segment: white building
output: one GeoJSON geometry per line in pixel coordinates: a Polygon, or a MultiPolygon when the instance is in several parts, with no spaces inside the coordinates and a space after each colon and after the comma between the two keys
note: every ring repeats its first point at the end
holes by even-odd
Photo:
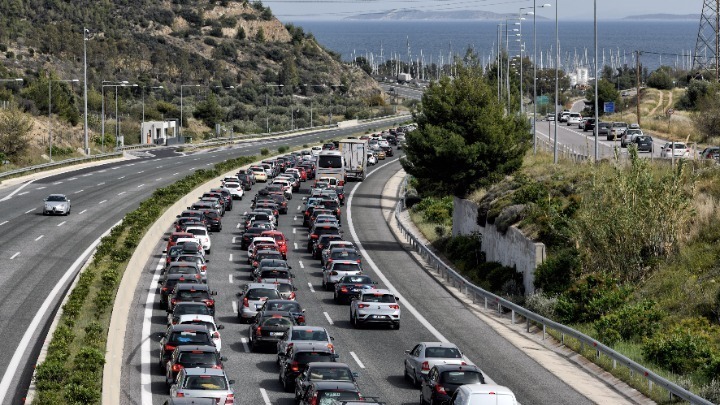
{"type": "Polygon", "coordinates": [[[170,143],[175,143],[178,134],[177,129],[177,121],[173,120],[171,121],[147,121],[141,125],[141,133],[142,135],[140,140],[141,144],[151,144],[164,145],[168,144],[168,140],[171,139],[170,143]]]}
{"type": "Polygon", "coordinates": [[[571,87],[582,86],[587,86],[589,82],[589,72],[587,68],[578,68],[573,72],[569,73],[568,75],[570,82],[571,87]]]}

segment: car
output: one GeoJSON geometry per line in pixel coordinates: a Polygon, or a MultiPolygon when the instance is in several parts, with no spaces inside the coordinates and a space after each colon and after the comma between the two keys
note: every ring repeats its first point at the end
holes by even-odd
{"type": "Polygon", "coordinates": [[[330,249],[324,261],[325,265],[334,261],[354,261],[360,264],[362,263],[362,257],[358,251],[353,247],[335,247],[330,249]]]}
{"type": "Polygon", "coordinates": [[[350,321],[354,328],[359,328],[364,325],[372,324],[389,325],[393,328],[400,329],[401,310],[398,302],[399,298],[386,289],[363,290],[350,304],[350,321]]]}
{"type": "Polygon", "coordinates": [[[266,259],[285,260],[279,250],[273,249],[269,249],[265,248],[257,251],[253,260],[252,264],[253,268],[257,268],[262,260],[266,259]]]}
{"type": "Polygon", "coordinates": [[[628,124],[624,122],[613,122],[608,135],[607,136],[607,141],[614,140],[619,140],[628,128],[628,124]]]}
{"type": "Polygon", "coordinates": [[[345,275],[336,282],[334,288],[334,302],[339,303],[352,301],[353,298],[357,297],[362,290],[371,289],[376,288],[377,282],[373,281],[368,275],[345,275]]]}
{"type": "Polygon", "coordinates": [[[211,311],[204,302],[189,302],[178,302],[172,310],[168,309],[167,322],[168,325],[177,324],[181,316],[190,314],[197,315],[208,315],[213,316],[211,311]]]}
{"type": "Polygon", "coordinates": [[[485,379],[480,369],[474,365],[464,365],[443,364],[434,366],[429,372],[428,375],[423,377],[421,385],[420,403],[423,405],[443,403],[449,400],[458,387],[466,384],[485,383],[485,379]]]}
{"type": "Polygon", "coordinates": [[[638,152],[648,152],[652,153],[654,150],[654,145],[652,137],[645,135],[641,135],[643,136],[638,136],[634,138],[633,142],[637,145],[638,152]]]}
{"type": "Polygon", "coordinates": [[[261,308],[260,307],[259,312],[266,311],[278,311],[289,312],[295,319],[296,325],[305,325],[306,321],[305,316],[305,311],[297,301],[288,299],[271,299],[265,301],[261,308]]]}
{"type": "Polygon", "coordinates": [[[203,197],[216,197],[221,199],[224,204],[225,211],[232,211],[233,207],[233,200],[230,189],[226,187],[222,187],[218,188],[212,188],[207,192],[203,194],[203,197]]]}
{"type": "Polygon", "coordinates": [[[348,383],[354,384],[356,389],[359,389],[357,381],[358,374],[352,371],[348,365],[344,363],[334,362],[314,362],[308,364],[307,369],[297,377],[295,381],[295,400],[298,401],[305,396],[307,390],[311,384],[320,381],[328,381],[348,383]]]}
{"type": "Polygon", "coordinates": [[[580,113],[572,112],[570,112],[566,118],[566,122],[567,126],[576,125],[583,121],[581,120],[583,119],[580,113]]]}
{"type": "Polygon", "coordinates": [[[177,382],[170,387],[170,397],[201,398],[213,398],[217,404],[234,404],[235,395],[230,385],[234,384],[234,380],[229,380],[224,370],[211,368],[184,368],[179,373],[177,377],[177,382]]]}
{"type": "Polygon", "coordinates": [[[576,124],[578,124],[578,129],[584,129],[585,125],[585,122],[589,119],[586,117],[582,117],[580,121],[576,124]]]}
{"type": "Polygon", "coordinates": [[[244,286],[242,292],[238,294],[240,298],[238,300],[238,318],[241,323],[245,323],[254,319],[257,314],[259,309],[263,306],[264,302],[269,299],[281,299],[281,296],[276,288],[274,284],[258,283],[249,283],[244,286]]]}
{"type": "Polygon", "coordinates": [[[671,157],[680,158],[685,158],[690,156],[690,150],[685,143],[677,142],[669,143],[671,142],[666,142],[662,148],[660,154],[660,158],[673,158],[671,157]]]}
{"type": "Polygon", "coordinates": [[[492,384],[485,384],[477,383],[471,384],[463,385],[456,390],[448,403],[455,405],[496,405],[500,404],[507,405],[519,405],[512,391],[508,388],[504,386],[492,384]]]}
{"type": "Polygon", "coordinates": [[[257,252],[256,247],[262,246],[276,246],[279,250],[279,246],[273,237],[269,236],[257,236],[250,241],[247,247],[247,251],[248,263],[251,263],[254,256],[257,252]]]}
{"type": "Polygon", "coordinates": [[[283,256],[284,259],[287,259],[288,241],[284,234],[280,231],[276,230],[271,230],[269,231],[265,231],[261,233],[261,237],[268,237],[274,239],[278,247],[278,249],[283,256]]]}
{"type": "Polygon", "coordinates": [[[249,248],[249,246],[253,239],[260,236],[262,232],[272,229],[266,229],[269,227],[263,226],[251,226],[246,229],[242,236],[241,243],[241,250],[245,250],[249,248]]]}
{"type": "Polygon", "coordinates": [[[186,232],[193,234],[193,236],[201,242],[203,249],[206,254],[210,254],[212,245],[210,237],[206,227],[196,226],[190,226],[186,228],[186,232]]]}
{"type": "Polygon", "coordinates": [[[584,120],[583,126],[582,128],[584,132],[589,131],[593,131],[594,133],[595,123],[595,119],[593,118],[588,118],[584,120]]]}
{"type": "Polygon", "coordinates": [[[306,249],[309,254],[313,251],[313,246],[320,236],[328,234],[334,234],[341,235],[341,230],[340,232],[339,226],[331,225],[324,225],[320,224],[317,226],[313,226],[313,227],[308,234],[307,239],[307,245],[306,249]]]}
{"type": "Polygon", "coordinates": [[[362,266],[355,260],[337,260],[333,261],[328,261],[322,272],[322,285],[325,290],[329,290],[343,277],[345,276],[362,275],[362,266]]]}
{"type": "Polygon", "coordinates": [[[561,111],[563,112],[558,113],[558,121],[561,122],[566,122],[571,113],[571,112],[567,110],[561,111]]]}
{"type": "Polygon", "coordinates": [[[159,333],[160,341],[159,364],[160,368],[164,373],[166,370],[166,365],[176,347],[183,345],[205,345],[214,346],[210,333],[205,326],[193,325],[169,325],[164,333],[159,333]]]}
{"type": "Polygon", "coordinates": [[[180,302],[202,302],[207,306],[210,311],[210,314],[214,316],[215,310],[215,300],[211,297],[218,294],[216,293],[218,292],[209,290],[209,287],[205,284],[177,283],[169,297],[168,309],[172,311],[175,305],[180,302]]]}
{"type": "Polygon", "coordinates": [[[175,383],[178,373],[185,368],[216,368],[223,369],[223,362],[228,360],[226,357],[221,357],[215,347],[208,345],[181,345],[176,347],[166,365],[166,384],[169,386],[175,383]]]}
{"type": "Polygon", "coordinates": [[[597,126],[598,128],[597,132],[597,136],[604,136],[609,140],[613,140],[611,133],[612,123],[610,122],[599,122],[597,126]]]}
{"type": "Polygon", "coordinates": [[[629,129],[640,129],[640,127],[638,123],[632,123],[629,125],[629,129]]]}
{"type": "Polygon", "coordinates": [[[206,283],[207,281],[207,275],[197,263],[189,261],[178,262],[177,260],[167,265],[163,272],[163,278],[161,279],[163,282],[167,280],[168,276],[175,274],[185,275],[186,278],[194,278],[201,282],[206,283]]]}
{"type": "Polygon", "coordinates": [[[43,210],[43,215],[69,215],[71,211],[71,201],[63,194],[52,194],[44,199],[43,210]]]}
{"type": "Polygon", "coordinates": [[[255,280],[253,281],[260,283],[260,282],[275,283],[279,280],[290,282],[294,275],[290,271],[286,269],[270,268],[266,268],[259,270],[253,274],[255,280]]]}
{"type": "Polygon", "coordinates": [[[320,146],[313,146],[310,151],[311,151],[312,156],[318,156],[323,148],[320,146]]]}
{"type": "Polygon", "coordinates": [[[290,327],[295,325],[295,319],[293,315],[288,312],[280,311],[263,311],[258,313],[253,322],[248,330],[248,340],[250,349],[254,351],[263,346],[272,345],[274,348],[290,327]]]}
{"type": "Polygon", "coordinates": [[[321,265],[324,266],[325,262],[329,256],[332,250],[338,248],[350,248],[355,249],[354,243],[347,241],[343,240],[337,235],[322,235],[319,239],[316,245],[318,249],[322,249],[319,255],[320,259],[321,265]]]}
{"type": "Polygon", "coordinates": [[[555,114],[551,113],[548,113],[545,118],[547,122],[548,121],[555,121],[555,114]]]}
{"type": "Polygon", "coordinates": [[[278,342],[276,347],[277,349],[277,356],[276,361],[278,365],[288,355],[291,348],[304,345],[311,348],[320,345],[324,346],[334,354],[334,345],[332,342],[334,339],[324,327],[316,326],[295,325],[289,328],[278,342]]]}
{"type": "Polygon", "coordinates": [[[244,194],[245,188],[241,182],[236,182],[225,182],[224,187],[229,190],[232,199],[242,200],[244,194]]]}
{"type": "Polygon", "coordinates": [[[474,365],[460,350],[456,345],[448,342],[420,342],[411,349],[405,351],[404,370],[404,377],[412,382],[415,386],[419,386],[422,380],[435,365],[442,364],[467,365],[474,365]]]}
{"type": "Polygon", "coordinates": [[[181,274],[173,274],[168,276],[163,280],[159,280],[158,283],[160,291],[159,295],[161,307],[168,308],[169,300],[169,295],[174,291],[175,287],[178,283],[190,283],[197,284],[201,283],[201,280],[191,275],[181,274]]]}
{"type": "Polygon", "coordinates": [[[165,257],[166,267],[172,262],[174,261],[182,254],[183,250],[183,246],[179,246],[175,245],[177,246],[172,246],[167,252],[165,257]]]}
{"type": "Polygon", "coordinates": [[[279,374],[279,380],[286,392],[290,392],[294,387],[296,378],[306,369],[309,363],[318,362],[334,362],[339,356],[333,352],[335,351],[322,344],[316,345],[294,345],[288,350],[287,355],[281,358],[279,374]]]}
{"type": "Polygon", "coordinates": [[[336,401],[340,401],[341,404],[350,400],[362,401],[363,397],[355,384],[348,382],[322,381],[318,381],[310,384],[304,396],[300,398],[299,404],[304,405],[321,404],[325,404],[332,400],[336,401]]]}
{"type": "Polygon", "coordinates": [[[222,339],[219,330],[224,329],[224,325],[217,325],[212,315],[207,315],[187,314],[185,315],[180,315],[176,324],[191,324],[205,326],[211,334],[215,346],[218,352],[222,350],[222,339]]]}
{"type": "Polygon", "coordinates": [[[631,144],[634,143],[634,138],[638,136],[642,136],[644,135],[641,129],[627,129],[624,133],[621,138],[621,147],[626,147],[631,144]]]}
{"type": "MultiPolygon", "coordinates": [[[[208,259],[207,259],[199,253],[191,254],[181,251],[181,253],[174,258],[173,262],[186,262],[195,263],[200,269],[202,276],[206,276],[208,259]]],[[[169,263],[166,267],[169,267],[169,263]]]]}
{"type": "Polygon", "coordinates": [[[252,166],[248,169],[254,174],[256,182],[267,182],[269,177],[267,173],[263,167],[261,166],[252,166]]]}
{"type": "Polygon", "coordinates": [[[720,147],[715,146],[711,146],[706,148],[700,153],[700,158],[703,159],[712,159],[716,160],[716,161],[720,159],[720,147]]]}
{"type": "Polygon", "coordinates": [[[367,155],[367,164],[368,166],[372,166],[377,164],[377,158],[375,154],[371,152],[368,152],[367,155]]]}

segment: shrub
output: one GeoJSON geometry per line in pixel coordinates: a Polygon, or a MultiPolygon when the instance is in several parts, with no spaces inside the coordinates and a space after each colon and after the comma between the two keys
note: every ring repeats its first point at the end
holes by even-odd
{"type": "Polygon", "coordinates": [[[262,156],[268,156],[270,153],[269,149],[267,148],[262,148],[260,152],[262,156]]]}
{"type": "Polygon", "coordinates": [[[82,384],[73,383],[68,385],[67,385],[64,391],[65,397],[70,403],[85,404],[97,403],[100,399],[101,393],[99,389],[82,384]]]}
{"type": "MultiPolygon", "coordinates": [[[[672,372],[684,374],[702,370],[713,361],[713,353],[709,331],[711,328],[709,322],[703,318],[694,318],[684,320],[669,330],[657,333],[654,338],[647,340],[642,349],[645,358],[672,372]]],[[[714,325],[714,333],[716,336],[720,328],[714,325]]]]}
{"type": "Polygon", "coordinates": [[[575,282],[567,291],[559,296],[556,310],[560,321],[568,323],[583,322],[592,322],[623,305],[631,292],[631,289],[619,285],[616,280],[608,276],[590,274],[575,282]]]}
{"type": "Polygon", "coordinates": [[[282,154],[287,152],[289,150],[289,146],[280,146],[278,149],[278,153],[282,154]]]}
{"type": "Polygon", "coordinates": [[[550,294],[559,294],[565,292],[570,287],[580,274],[581,266],[581,262],[579,254],[575,248],[566,248],[549,257],[541,264],[536,269],[534,283],[535,287],[540,289],[544,292],[550,294]]]}
{"type": "Polygon", "coordinates": [[[600,339],[607,345],[613,345],[621,340],[632,341],[637,341],[645,337],[651,337],[658,328],[663,315],[657,307],[655,302],[651,300],[644,300],[635,304],[626,305],[602,317],[594,323],[594,327],[600,339]]]}
{"type": "Polygon", "coordinates": [[[546,318],[553,319],[556,317],[556,313],[555,309],[557,304],[557,297],[548,295],[542,292],[536,292],[526,297],[525,307],[531,311],[546,318]]]}

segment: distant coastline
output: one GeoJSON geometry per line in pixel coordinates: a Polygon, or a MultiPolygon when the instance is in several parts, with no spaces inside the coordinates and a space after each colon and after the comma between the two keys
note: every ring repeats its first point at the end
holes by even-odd
{"type": "Polygon", "coordinates": [[[700,14],[644,14],[642,15],[638,15],[628,16],[621,19],[623,20],[642,20],[665,21],[700,21],[700,14]]]}
{"type": "MultiPolygon", "coordinates": [[[[396,9],[383,12],[358,14],[344,18],[347,20],[397,21],[447,21],[451,20],[484,21],[501,21],[509,18],[513,18],[517,17],[517,13],[503,13],[505,14],[476,10],[435,11],[427,11],[412,9],[396,9]]],[[[541,16],[537,16],[537,20],[547,20],[547,18],[541,16]]]]}

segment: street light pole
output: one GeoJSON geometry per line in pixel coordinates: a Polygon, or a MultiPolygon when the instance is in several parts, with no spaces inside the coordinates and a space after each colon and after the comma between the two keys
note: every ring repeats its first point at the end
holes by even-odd
{"type": "MultiPolygon", "coordinates": [[[[555,51],[556,55],[555,68],[555,102],[553,113],[555,117],[554,122],[554,136],[553,159],[554,164],[558,164],[558,141],[557,137],[558,131],[558,127],[557,106],[559,101],[558,90],[559,64],[560,56],[558,48],[559,41],[558,34],[559,36],[558,27],[558,0],[555,0],[555,31],[556,35],[555,40],[555,51]]],[[[597,122],[596,125],[597,128],[597,122]]]]}
{"type": "Polygon", "coordinates": [[[180,107],[180,122],[178,130],[178,138],[182,137],[181,133],[183,124],[183,88],[186,87],[202,87],[198,84],[181,84],[180,86],[181,90],[180,107]]]}
{"type": "MultiPolygon", "coordinates": [[[[595,162],[599,161],[598,127],[599,118],[598,103],[598,63],[597,65],[598,57],[598,42],[597,19],[597,0],[594,0],[594,74],[595,78],[594,95],[594,114],[595,124],[593,129],[594,135],[594,154],[595,162]]],[[[652,148],[651,150],[651,156],[652,154],[652,148]]]]}
{"type": "MultiPolygon", "coordinates": [[[[269,122],[269,104],[268,93],[266,90],[266,129],[267,133],[270,133],[269,122]]],[[[269,87],[284,87],[284,85],[282,84],[274,84],[266,83],[266,88],[269,87]]]]}
{"type": "Polygon", "coordinates": [[[156,89],[162,89],[165,87],[161,86],[141,86],[142,104],[142,118],[141,129],[140,142],[142,145],[143,141],[143,135],[144,137],[143,128],[145,121],[145,105],[144,92],[145,88],[156,89]]]}
{"type": "Polygon", "coordinates": [[[48,124],[49,146],[49,158],[52,163],[52,122],[51,118],[52,106],[52,82],[76,82],[80,81],[77,79],[55,80],[48,78],[48,124]]]}
{"type": "Polygon", "coordinates": [[[88,106],[87,83],[87,47],[86,45],[88,40],[87,35],[90,31],[86,28],[83,28],[83,51],[84,73],[84,77],[83,81],[84,85],[84,144],[85,154],[89,156],[90,154],[88,135],[88,106]]]}

